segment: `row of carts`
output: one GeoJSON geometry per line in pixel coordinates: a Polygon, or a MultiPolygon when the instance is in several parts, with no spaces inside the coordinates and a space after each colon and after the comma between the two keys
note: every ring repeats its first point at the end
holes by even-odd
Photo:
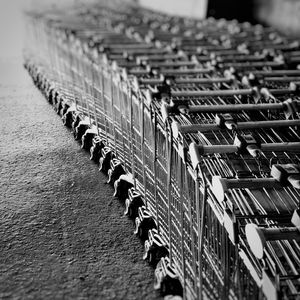
{"type": "Polygon", "coordinates": [[[135,221],[135,233],[144,241],[145,249],[144,258],[155,267],[155,288],[160,290],[163,296],[187,299],[300,299],[300,293],[300,104],[300,44],[291,38],[283,36],[270,28],[231,21],[210,19],[202,20],[174,17],[113,1],[70,7],[64,10],[32,11],[27,13],[27,43],[25,55],[25,65],[36,83],[62,118],[65,125],[72,128],[74,136],[91,155],[91,159],[98,163],[100,170],[108,174],[108,182],[114,185],[115,193],[126,203],[125,213],[135,221]]]}

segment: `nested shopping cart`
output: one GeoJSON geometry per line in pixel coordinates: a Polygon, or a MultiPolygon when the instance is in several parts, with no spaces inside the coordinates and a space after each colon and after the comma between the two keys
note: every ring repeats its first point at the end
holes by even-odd
{"type": "Polygon", "coordinates": [[[100,163],[100,168],[109,174],[109,181],[115,184],[117,194],[126,198],[126,213],[136,221],[136,233],[145,241],[145,259],[155,266],[156,286],[165,295],[177,295],[187,299],[251,299],[255,298],[280,299],[297,299],[299,295],[299,222],[299,107],[299,44],[291,39],[283,37],[271,29],[230,21],[209,19],[201,21],[168,16],[143,9],[119,5],[118,10],[112,5],[101,3],[86,9],[78,8],[68,12],[32,13],[28,15],[29,47],[34,58],[27,57],[26,65],[37,83],[63,118],[66,125],[73,127],[75,138],[82,140],[82,147],[91,151],[91,158],[100,163]],[[126,189],[122,191],[121,181],[127,182],[126,189]]]}

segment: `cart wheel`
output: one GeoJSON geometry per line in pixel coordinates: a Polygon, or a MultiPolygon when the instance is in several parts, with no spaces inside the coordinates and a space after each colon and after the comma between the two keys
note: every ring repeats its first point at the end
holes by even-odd
{"type": "Polygon", "coordinates": [[[80,115],[79,115],[75,116],[75,117],[73,121],[71,126],[73,131],[74,136],[75,134],[75,130],[81,120],[80,115]]]}
{"type": "Polygon", "coordinates": [[[183,291],[181,283],[179,280],[180,279],[174,279],[169,277],[165,277],[162,281],[161,283],[161,287],[160,291],[162,296],[172,295],[177,296],[183,296],[183,291]]]}
{"type": "Polygon", "coordinates": [[[144,244],[144,252],[143,257],[142,255],[143,260],[148,260],[149,258],[149,256],[150,246],[151,248],[149,240],[146,240],[144,244]]]}
{"type": "Polygon", "coordinates": [[[64,125],[69,128],[73,127],[72,126],[73,121],[72,112],[68,111],[70,112],[66,112],[62,117],[62,120],[64,125]]]}
{"type": "Polygon", "coordinates": [[[45,78],[42,76],[40,83],[40,87],[42,92],[44,93],[45,89],[45,78]]]}
{"type": "Polygon", "coordinates": [[[161,258],[169,255],[168,250],[164,247],[159,247],[151,246],[149,250],[148,261],[151,266],[155,267],[161,259],[161,258]]]}
{"type": "Polygon", "coordinates": [[[134,208],[130,205],[129,204],[128,211],[128,217],[133,219],[137,216],[137,212],[136,214],[134,208]]]}
{"type": "MultiPolygon", "coordinates": [[[[121,180],[120,179],[116,181],[115,180],[114,187],[114,192],[113,196],[115,197],[119,197],[120,195],[121,184],[121,180]]],[[[100,159],[101,161],[101,158],[100,159]]]]}
{"type": "Polygon", "coordinates": [[[97,147],[93,146],[90,148],[90,160],[91,160],[95,161],[96,151],[95,147],[96,148],[97,147]]]}
{"type": "Polygon", "coordinates": [[[126,209],[126,210],[128,217],[133,219],[138,216],[138,208],[144,205],[144,203],[139,193],[136,192],[134,188],[130,188],[132,189],[128,190],[128,197],[125,204],[127,206],[126,209]]]}
{"type": "Polygon", "coordinates": [[[64,114],[64,109],[62,108],[59,112],[59,116],[62,117],[64,114]]]}
{"type": "Polygon", "coordinates": [[[180,296],[182,297],[183,295],[183,289],[181,283],[179,279],[175,279],[174,281],[173,290],[173,295],[180,296]]]}
{"type": "Polygon", "coordinates": [[[48,96],[49,94],[48,99],[48,101],[51,105],[53,103],[54,91],[53,87],[49,92],[48,96]]]}
{"type": "Polygon", "coordinates": [[[98,135],[95,135],[92,140],[92,145],[90,149],[90,155],[91,153],[90,159],[95,161],[98,165],[99,164],[99,160],[102,155],[102,151],[101,151],[105,146],[105,144],[98,135]]]}
{"type": "Polygon", "coordinates": [[[101,150],[99,146],[100,145],[95,145],[97,146],[92,146],[90,149],[90,159],[97,163],[99,163],[99,162],[101,155],[101,150]]]}
{"type": "Polygon", "coordinates": [[[74,135],[74,136],[76,140],[80,140],[84,134],[87,129],[89,128],[88,125],[84,124],[80,124],[75,128],[74,135]]]}
{"type": "Polygon", "coordinates": [[[131,203],[130,210],[130,217],[133,218],[137,217],[138,215],[138,208],[143,205],[137,206],[133,204],[135,203],[131,203]]]}
{"type": "Polygon", "coordinates": [[[45,78],[44,83],[44,91],[46,95],[49,89],[50,85],[50,84],[47,78],[45,78]]]}
{"type": "Polygon", "coordinates": [[[140,239],[145,240],[147,236],[146,237],[145,229],[144,231],[143,227],[141,223],[138,229],[137,234],[140,239]]]}
{"type": "Polygon", "coordinates": [[[140,224],[140,220],[137,216],[137,218],[135,218],[135,227],[134,234],[136,234],[137,236],[140,224]]]}
{"type": "Polygon", "coordinates": [[[167,248],[163,246],[164,247],[160,247],[157,252],[157,260],[156,264],[160,261],[162,257],[165,257],[169,255],[169,252],[167,248]]]}
{"type": "Polygon", "coordinates": [[[153,286],[155,290],[160,290],[161,286],[161,278],[160,280],[161,271],[157,270],[157,267],[154,272],[154,284],[153,286]]]}
{"type": "Polygon", "coordinates": [[[115,191],[114,196],[119,198],[124,201],[128,196],[128,191],[132,186],[132,184],[126,181],[121,179],[122,180],[117,179],[119,180],[116,180],[114,185],[115,189],[115,191]]]}
{"type": "Polygon", "coordinates": [[[111,156],[111,152],[107,153],[104,157],[103,155],[99,160],[99,171],[101,171],[105,173],[108,173],[109,168],[110,164],[111,156]]]}
{"type": "Polygon", "coordinates": [[[55,108],[56,113],[59,114],[60,114],[60,112],[62,109],[63,108],[62,103],[62,99],[60,98],[57,102],[55,108]]]}
{"type": "Polygon", "coordinates": [[[154,229],[156,229],[156,224],[152,216],[151,217],[147,217],[145,218],[141,221],[141,225],[143,233],[142,237],[141,235],[140,237],[142,240],[146,240],[148,238],[148,234],[149,230],[154,229]]]}
{"type": "Polygon", "coordinates": [[[151,266],[155,267],[157,265],[158,261],[157,259],[154,251],[151,251],[151,249],[149,249],[148,258],[148,262],[151,266]]]}
{"type": "Polygon", "coordinates": [[[41,75],[39,72],[36,77],[36,85],[40,90],[41,87],[41,83],[40,85],[41,81],[41,75]]]}
{"type": "Polygon", "coordinates": [[[173,295],[172,290],[172,285],[169,279],[168,278],[164,278],[161,283],[160,292],[163,297],[169,295],[173,295]]]}
{"type": "Polygon", "coordinates": [[[92,146],[92,141],[95,135],[94,133],[89,132],[85,132],[85,133],[82,137],[82,143],[81,148],[86,150],[90,150],[90,149],[92,146]]]}
{"type": "Polygon", "coordinates": [[[77,127],[74,128],[73,136],[74,134],[74,139],[77,140],[78,140],[78,136],[77,127]]]}
{"type": "Polygon", "coordinates": [[[128,215],[126,216],[131,217],[129,216],[130,202],[128,198],[125,200],[125,206],[124,215],[128,215]]]}
{"type": "Polygon", "coordinates": [[[145,220],[146,219],[143,219],[140,224],[138,230],[137,235],[138,233],[138,237],[143,241],[145,241],[148,237],[148,233],[149,229],[152,229],[152,227],[150,228],[145,220]]]}
{"type": "Polygon", "coordinates": [[[99,162],[99,171],[105,172],[104,171],[104,167],[105,163],[104,160],[105,158],[104,157],[100,157],[99,162]]]}
{"type": "Polygon", "coordinates": [[[109,169],[108,173],[109,177],[107,183],[113,184],[121,175],[125,174],[125,172],[121,164],[119,165],[113,170],[114,169],[109,169]]]}
{"type": "Polygon", "coordinates": [[[59,93],[56,91],[55,91],[52,102],[52,106],[56,109],[56,108],[58,101],[59,93]]]}
{"type": "Polygon", "coordinates": [[[70,107],[68,104],[65,104],[62,109],[61,112],[61,116],[63,117],[66,113],[70,107]]]}

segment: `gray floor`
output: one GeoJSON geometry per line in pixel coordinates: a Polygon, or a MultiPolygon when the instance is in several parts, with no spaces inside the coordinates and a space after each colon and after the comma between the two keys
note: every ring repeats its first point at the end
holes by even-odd
{"type": "Polygon", "coordinates": [[[154,270],[142,260],[143,245],[133,234],[133,223],[123,215],[124,206],[112,195],[113,189],[105,183],[106,177],[98,171],[96,166],[74,140],[70,131],[63,126],[60,119],[35,87],[19,61],[7,63],[3,60],[0,64],[0,225],[0,299],[157,299],[158,295],[153,289],[154,270]]]}

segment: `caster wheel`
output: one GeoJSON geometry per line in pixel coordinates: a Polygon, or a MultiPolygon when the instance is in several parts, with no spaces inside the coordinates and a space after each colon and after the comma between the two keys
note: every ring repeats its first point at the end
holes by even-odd
{"type": "Polygon", "coordinates": [[[143,259],[148,261],[151,266],[155,267],[164,257],[168,257],[169,253],[165,242],[156,229],[149,229],[148,232],[148,238],[145,242],[145,252],[143,258],[143,259]]]}
{"type": "Polygon", "coordinates": [[[68,111],[63,115],[62,119],[63,123],[66,127],[71,128],[72,126],[73,120],[74,122],[73,117],[73,113],[72,111],[68,111]]]}
{"type": "Polygon", "coordinates": [[[92,160],[96,162],[100,162],[99,161],[101,154],[101,150],[100,148],[96,146],[92,146],[90,149],[90,160],[92,160]]]}
{"type": "Polygon", "coordinates": [[[53,88],[51,89],[50,90],[48,94],[48,101],[51,105],[53,102],[55,92],[53,88]]]}
{"type": "Polygon", "coordinates": [[[132,188],[128,190],[128,197],[125,202],[126,208],[124,214],[133,219],[137,217],[138,215],[138,208],[144,205],[144,203],[141,196],[138,192],[136,192],[134,188],[132,188]]]}
{"type": "Polygon", "coordinates": [[[63,107],[60,113],[61,115],[62,118],[67,112],[70,107],[70,105],[65,103],[63,106],[63,107]]]}
{"type": "Polygon", "coordinates": [[[80,115],[81,114],[77,114],[77,116],[76,114],[72,123],[71,127],[73,131],[73,135],[75,131],[75,129],[78,125],[79,123],[82,119],[80,115]]]}
{"type": "Polygon", "coordinates": [[[148,234],[149,230],[154,229],[156,229],[156,224],[152,216],[150,211],[144,206],[138,208],[138,216],[135,220],[136,227],[135,231],[135,235],[136,234],[144,241],[148,238],[148,234]]]}
{"type": "Polygon", "coordinates": [[[125,206],[124,215],[126,215],[131,218],[131,211],[130,204],[130,200],[127,198],[125,201],[125,206]]]}
{"type": "Polygon", "coordinates": [[[162,280],[161,285],[160,292],[163,297],[168,295],[172,295],[172,287],[169,281],[170,280],[163,279],[163,282],[162,280]]]}
{"type": "Polygon", "coordinates": [[[101,151],[102,157],[100,157],[99,162],[99,171],[101,171],[105,173],[107,173],[110,167],[110,162],[113,157],[113,155],[112,150],[108,147],[104,147],[101,151]]]}
{"type": "Polygon", "coordinates": [[[134,218],[135,218],[137,214],[137,210],[134,210],[134,208],[130,206],[128,209],[128,217],[133,219],[134,218]]]}
{"type": "Polygon", "coordinates": [[[62,104],[62,100],[63,99],[59,98],[56,104],[55,109],[56,113],[59,114],[60,114],[60,112],[62,109],[63,108],[62,104]]]}
{"type": "Polygon", "coordinates": [[[122,165],[120,161],[116,159],[112,159],[110,163],[110,167],[111,167],[108,171],[108,178],[109,176],[107,183],[113,184],[121,175],[125,174],[125,172],[122,165]]]}
{"type": "Polygon", "coordinates": [[[178,278],[171,278],[167,276],[162,280],[161,285],[160,292],[163,297],[170,295],[177,296],[183,296],[183,291],[181,283],[178,278]]]}
{"type": "Polygon", "coordinates": [[[135,217],[135,227],[134,234],[138,235],[138,233],[141,221],[140,220],[138,216],[136,219],[135,217]]]}
{"type": "Polygon", "coordinates": [[[155,252],[150,250],[148,256],[148,262],[151,266],[155,267],[157,264],[159,260],[156,259],[156,257],[155,252]]]}
{"type": "Polygon", "coordinates": [[[150,247],[147,252],[144,256],[144,260],[147,260],[150,265],[155,267],[160,259],[157,259],[156,251],[155,247],[151,246],[150,247]]]}
{"type": "Polygon", "coordinates": [[[132,182],[129,180],[127,180],[128,175],[121,175],[119,179],[115,181],[114,186],[115,191],[114,192],[114,196],[120,198],[118,199],[123,200],[125,201],[128,196],[128,190],[133,187],[133,182],[132,182]]]}
{"type": "Polygon", "coordinates": [[[90,149],[90,160],[94,160],[95,162],[99,163],[100,158],[102,155],[101,151],[105,146],[105,142],[97,135],[93,138],[92,143],[92,145],[90,149]]]}
{"type": "Polygon", "coordinates": [[[55,91],[53,98],[52,104],[54,107],[55,109],[57,107],[59,98],[59,94],[58,91],[55,91]]]}
{"type": "Polygon", "coordinates": [[[82,144],[81,148],[86,150],[90,150],[90,149],[92,146],[92,141],[96,133],[88,131],[90,130],[88,129],[87,129],[84,135],[83,134],[81,141],[82,139],[82,144]]]}
{"type": "Polygon", "coordinates": [[[44,87],[44,89],[47,96],[48,93],[48,89],[49,91],[50,84],[47,78],[45,78],[44,87]]]}
{"type": "Polygon", "coordinates": [[[145,240],[146,239],[148,234],[146,233],[148,232],[145,232],[142,226],[142,224],[139,225],[141,226],[139,226],[137,234],[138,236],[141,240],[145,240]]]}
{"type": "Polygon", "coordinates": [[[42,81],[41,77],[41,73],[38,73],[36,77],[36,85],[40,90],[41,88],[41,79],[42,81]]]}
{"type": "Polygon", "coordinates": [[[75,126],[74,136],[75,140],[81,140],[82,136],[84,135],[86,131],[89,127],[89,125],[85,123],[79,122],[78,126],[76,128],[75,126]]]}
{"type": "Polygon", "coordinates": [[[78,140],[82,139],[82,138],[85,133],[87,129],[88,131],[89,126],[85,124],[80,124],[77,128],[77,138],[78,140]]]}
{"type": "Polygon", "coordinates": [[[155,223],[152,217],[148,218],[146,218],[140,221],[139,227],[137,229],[137,234],[139,238],[143,241],[145,241],[148,237],[148,231],[156,227],[155,223]]]}
{"type": "Polygon", "coordinates": [[[148,260],[150,252],[149,254],[150,244],[149,240],[146,240],[144,244],[144,251],[145,251],[143,255],[143,260],[148,260]]]}
{"type": "Polygon", "coordinates": [[[164,247],[158,247],[154,245],[150,247],[148,255],[148,261],[151,266],[155,267],[161,259],[161,258],[166,256],[169,254],[168,250],[164,247]]]}

